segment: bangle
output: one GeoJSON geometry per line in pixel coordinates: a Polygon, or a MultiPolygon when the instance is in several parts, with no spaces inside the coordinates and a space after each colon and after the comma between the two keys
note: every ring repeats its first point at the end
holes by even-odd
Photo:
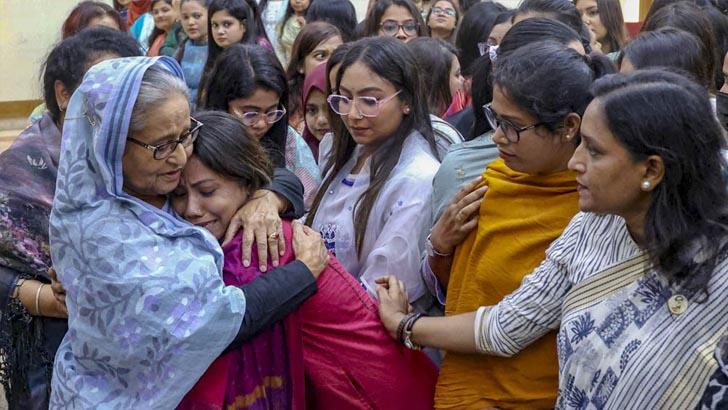
{"type": "Polygon", "coordinates": [[[400,343],[404,344],[403,338],[403,334],[405,327],[408,322],[415,314],[413,313],[409,313],[404,316],[401,320],[398,326],[396,334],[397,338],[397,339],[400,343]]]}
{"type": "Polygon", "coordinates": [[[40,306],[39,301],[40,303],[40,297],[41,291],[44,285],[46,284],[41,283],[37,290],[36,294],[35,303],[36,314],[37,316],[41,316],[40,306]]]}
{"type": "Polygon", "coordinates": [[[407,322],[405,326],[404,333],[404,338],[401,342],[408,348],[414,350],[420,350],[424,347],[414,343],[411,339],[414,323],[424,315],[422,313],[418,313],[412,315],[407,322]]]}

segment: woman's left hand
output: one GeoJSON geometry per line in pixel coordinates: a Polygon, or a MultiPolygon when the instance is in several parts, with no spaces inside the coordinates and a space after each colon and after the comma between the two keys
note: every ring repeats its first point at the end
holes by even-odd
{"type": "Polygon", "coordinates": [[[51,288],[53,292],[54,297],[59,303],[65,307],[66,291],[62,284],[57,277],[57,273],[55,270],[54,266],[51,266],[48,273],[51,279],[51,288]]]}
{"type": "Polygon", "coordinates": [[[380,318],[391,337],[397,340],[397,329],[402,319],[411,309],[408,300],[408,295],[403,282],[394,276],[385,276],[374,280],[377,285],[377,291],[380,301],[379,310],[380,318]]]}
{"type": "Polygon", "coordinates": [[[250,265],[253,241],[257,244],[259,268],[264,273],[267,269],[267,259],[270,254],[272,266],[277,267],[279,263],[279,257],[285,253],[285,239],[283,235],[282,222],[279,214],[281,210],[282,202],[273,191],[259,190],[254,193],[252,197],[235,215],[229,225],[223,242],[223,246],[230,242],[240,228],[244,227],[242,242],[242,260],[245,267],[250,265]]]}

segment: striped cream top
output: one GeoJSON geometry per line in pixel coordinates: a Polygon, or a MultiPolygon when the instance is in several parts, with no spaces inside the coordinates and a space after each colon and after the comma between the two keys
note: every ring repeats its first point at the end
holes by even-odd
{"type": "Polygon", "coordinates": [[[686,409],[695,408],[711,376],[719,366],[714,355],[715,347],[728,328],[728,267],[725,258],[720,261],[708,285],[708,295],[693,295],[676,286],[672,286],[660,275],[649,268],[635,280],[617,289],[597,302],[562,312],[562,304],[574,286],[622,262],[638,256],[641,252],[629,235],[624,220],[618,216],[578,213],[561,236],[547,249],[546,258],[534,272],[524,278],[520,287],[497,305],[479,309],[475,327],[475,337],[479,352],[510,357],[554,328],[559,329],[558,344],[560,371],[558,409],[686,409]],[[676,297],[683,297],[686,302],[679,314],[670,310],[676,297]]]}

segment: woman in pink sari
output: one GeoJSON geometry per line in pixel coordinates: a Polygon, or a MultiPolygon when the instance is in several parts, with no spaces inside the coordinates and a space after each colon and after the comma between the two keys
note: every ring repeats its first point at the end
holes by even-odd
{"type": "MultiPolygon", "coordinates": [[[[295,312],[241,346],[230,349],[213,364],[181,404],[180,409],[236,408],[249,409],[432,409],[437,370],[423,353],[406,349],[388,336],[378,317],[378,304],[332,256],[329,266],[318,277],[318,293],[307,301],[295,312]]],[[[270,164],[258,142],[248,136],[242,123],[228,114],[220,112],[202,112],[195,117],[204,124],[172,201],[175,211],[192,223],[204,227],[221,240],[234,213],[256,188],[270,179],[270,164]]],[[[252,260],[248,268],[243,266],[241,255],[241,232],[225,248],[224,282],[241,286],[263,275],[256,260],[252,260]]],[[[295,238],[318,234],[299,224],[283,221],[283,232],[286,242],[285,253],[280,258],[280,264],[295,263],[293,231],[299,230],[295,238]]]]}

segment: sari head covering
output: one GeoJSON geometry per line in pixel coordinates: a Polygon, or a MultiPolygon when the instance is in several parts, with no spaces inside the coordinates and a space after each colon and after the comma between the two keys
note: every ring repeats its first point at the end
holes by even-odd
{"type": "Polygon", "coordinates": [[[318,90],[327,95],[326,74],[326,64],[321,64],[315,68],[305,77],[303,89],[303,100],[304,122],[304,127],[302,136],[304,140],[310,148],[313,154],[314,159],[318,162],[319,150],[320,141],[310,132],[308,124],[306,123],[305,110],[306,104],[312,91],[314,90],[318,90]]]}
{"type": "Polygon", "coordinates": [[[237,335],[245,309],[244,293],[237,287],[224,287],[222,280],[222,253],[215,239],[206,231],[181,220],[166,207],[159,209],[123,192],[122,160],[132,113],[145,72],[152,68],[165,70],[181,78],[182,72],[177,62],[168,57],[149,58],[139,57],[105,61],[91,68],[71,99],[64,127],[55,199],[50,221],[51,254],[60,280],[66,287],[70,327],[56,355],[52,385],[51,409],[102,408],[173,409],[197,380],[237,335]]]}

